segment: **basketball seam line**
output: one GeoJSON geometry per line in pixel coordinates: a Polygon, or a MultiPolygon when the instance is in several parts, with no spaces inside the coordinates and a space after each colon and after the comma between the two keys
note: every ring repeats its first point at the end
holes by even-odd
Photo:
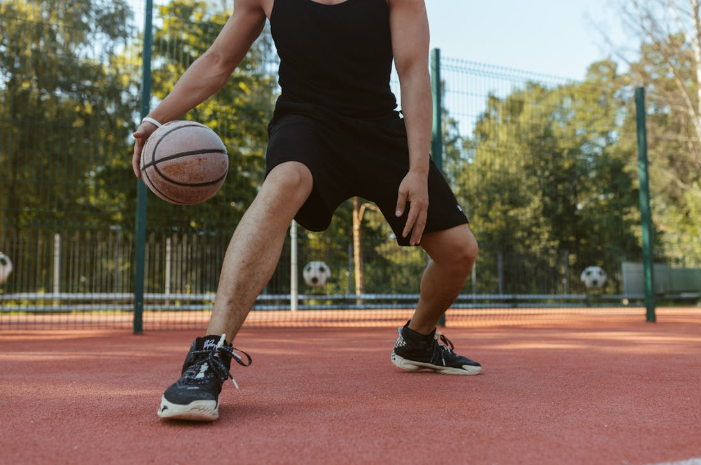
{"type": "MultiPolygon", "coordinates": [[[[188,205],[188,204],[180,202],[162,192],[162,190],[157,188],[146,170],[146,166],[153,166],[156,171],[160,175],[171,182],[178,184],[177,182],[171,180],[159,170],[155,158],[155,154],[159,145],[167,135],[179,129],[187,127],[194,127],[203,128],[212,131],[211,129],[206,126],[199,124],[187,124],[172,129],[162,136],[158,141],[152,152],[152,160],[148,165],[144,165],[144,169],[143,171],[152,187],[162,196],[175,204],[182,205],[188,205]]],[[[221,179],[225,178],[228,173],[226,173],[223,177],[213,183],[221,182],[221,179]]]]}
{"type": "MultiPolygon", "coordinates": [[[[193,124],[187,124],[176,127],[171,129],[162,136],[156,143],[153,149],[151,162],[148,164],[150,167],[151,163],[159,174],[161,174],[160,171],[156,165],[157,161],[155,158],[155,155],[159,146],[164,139],[170,134],[178,130],[189,127],[193,127],[205,129],[214,132],[206,126],[199,123],[195,123],[193,124]]],[[[147,140],[147,144],[148,143],[151,139],[147,140]]]]}
{"type": "MultiPolygon", "coordinates": [[[[183,205],[182,203],[172,198],[164,193],[155,185],[151,179],[151,177],[145,167],[142,169],[142,173],[148,181],[148,183],[153,191],[163,198],[175,204],[179,205],[183,205]]],[[[147,143],[148,145],[148,140],[147,143]]],[[[142,155],[143,157],[143,152],[142,155]]]]}
{"type": "MultiPolygon", "coordinates": [[[[162,192],[153,182],[148,172],[144,168],[143,173],[145,175],[154,192],[155,193],[160,194],[161,197],[177,205],[186,205],[169,196],[162,192]]],[[[155,158],[156,149],[165,136],[178,129],[177,127],[166,133],[162,138],[158,140],[152,152],[152,163],[155,158]]],[[[198,125],[192,124],[185,127],[198,127],[198,125]]],[[[161,174],[155,164],[154,167],[159,174],[161,174]]],[[[147,144],[153,140],[151,139],[147,140],[147,144]]],[[[143,151],[142,154],[143,157],[143,151]]]]}
{"type": "Polygon", "coordinates": [[[218,153],[227,154],[226,150],[222,149],[205,149],[201,150],[186,152],[182,152],[166,157],[156,160],[154,160],[149,163],[144,165],[143,169],[153,166],[155,167],[159,163],[191,155],[201,154],[208,153],[218,153]]]}
{"type": "MultiPolygon", "coordinates": [[[[162,136],[156,143],[152,152],[152,158],[151,163],[155,162],[155,155],[160,144],[165,138],[168,135],[180,129],[188,127],[195,127],[207,129],[211,131],[207,126],[202,125],[198,123],[193,124],[187,124],[180,126],[171,129],[162,136]]],[[[146,141],[148,143],[152,138],[146,141]]],[[[165,127],[169,123],[166,123],[165,127]]]]}
{"type": "Polygon", "coordinates": [[[228,172],[219,178],[215,180],[206,182],[198,183],[182,183],[174,180],[164,175],[163,173],[159,172],[159,175],[165,180],[173,184],[181,186],[190,187],[202,187],[210,185],[214,185],[220,182],[228,176],[228,172]]]}
{"type": "MultiPolygon", "coordinates": [[[[154,148],[152,154],[152,159],[148,166],[153,166],[157,173],[164,179],[176,185],[191,187],[202,187],[210,185],[214,185],[226,178],[228,171],[221,177],[213,181],[194,184],[187,184],[176,181],[164,174],[158,167],[158,163],[164,160],[171,159],[171,157],[185,156],[185,153],[176,154],[165,158],[162,160],[156,160],[155,157],[158,147],[165,138],[170,134],[178,130],[189,127],[193,127],[205,129],[213,132],[210,128],[198,123],[196,124],[188,124],[176,127],[170,130],[159,139],[154,148]]],[[[226,154],[226,150],[220,151],[222,149],[211,149],[208,151],[217,151],[217,153],[222,153],[226,154]]],[[[159,192],[163,192],[159,188],[159,192]]]]}
{"type": "Polygon", "coordinates": [[[143,172],[148,180],[148,182],[153,191],[158,194],[163,198],[168,200],[174,204],[179,205],[186,205],[176,200],[162,192],[153,182],[150,178],[149,173],[144,170],[143,172]]]}
{"type": "Polygon", "coordinates": [[[192,187],[199,187],[216,184],[225,179],[229,171],[219,178],[214,180],[200,183],[185,183],[179,182],[171,178],[162,172],[162,170],[158,169],[158,164],[164,161],[168,161],[190,155],[206,153],[220,153],[227,154],[226,150],[216,149],[205,149],[207,150],[197,151],[185,152],[154,161],[144,166],[143,169],[145,170],[149,167],[153,167],[162,178],[176,185],[192,187]]]}

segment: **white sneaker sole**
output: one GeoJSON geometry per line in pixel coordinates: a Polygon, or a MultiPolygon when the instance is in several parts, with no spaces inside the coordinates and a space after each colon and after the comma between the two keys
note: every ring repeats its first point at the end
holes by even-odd
{"type": "Polygon", "coordinates": [[[163,396],[157,413],[160,418],[169,419],[200,421],[213,421],[218,419],[218,402],[214,401],[201,400],[195,401],[187,405],[180,405],[171,403],[163,396]]]}
{"type": "Polygon", "coordinates": [[[442,374],[457,375],[479,375],[481,372],[481,367],[477,367],[468,365],[464,365],[460,368],[448,367],[441,366],[428,363],[418,362],[405,359],[394,352],[392,352],[391,357],[392,363],[399,368],[408,371],[416,371],[422,369],[429,369],[442,374]]]}

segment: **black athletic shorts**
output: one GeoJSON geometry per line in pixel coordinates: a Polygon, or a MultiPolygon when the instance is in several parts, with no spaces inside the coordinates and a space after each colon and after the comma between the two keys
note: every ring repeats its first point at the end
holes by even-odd
{"type": "MultiPolygon", "coordinates": [[[[390,118],[366,119],[342,117],[321,107],[279,101],[268,128],[269,142],[266,157],[266,175],[279,164],[290,161],[297,161],[307,166],[312,174],[314,184],[312,193],[295,217],[300,226],[312,231],[322,231],[328,228],[337,207],[349,198],[359,196],[376,204],[393,230],[399,245],[408,246],[411,235],[402,237],[409,209],[399,219],[395,214],[399,185],[409,171],[409,157],[407,137],[404,120],[397,114],[390,118]]],[[[424,234],[451,228],[468,222],[452,191],[436,166],[431,159],[428,182],[429,206],[424,234]]]]}

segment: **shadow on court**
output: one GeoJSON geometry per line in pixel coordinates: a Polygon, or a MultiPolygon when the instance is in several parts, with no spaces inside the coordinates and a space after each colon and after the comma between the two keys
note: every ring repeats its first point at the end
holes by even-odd
{"type": "Polygon", "coordinates": [[[65,331],[61,332],[1,332],[0,341],[3,461],[10,463],[235,463],[239,464],[302,463],[648,464],[701,457],[701,309],[660,312],[658,324],[646,324],[638,316],[523,326],[449,328],[444,331],[459,352],[484,364],[484,374],[476,377],[401,372],[388,361],[397,330],[387,329],[253,329],[244,331],[234,344],[254,356],[253,366],[231,370],[242,389],[227,383],[221,396],[220,421],[210,424],[160,421],[155,414],[163,390],[175,380],[194,332],[151,332],[137,337],[126,332],[65,331]]]}

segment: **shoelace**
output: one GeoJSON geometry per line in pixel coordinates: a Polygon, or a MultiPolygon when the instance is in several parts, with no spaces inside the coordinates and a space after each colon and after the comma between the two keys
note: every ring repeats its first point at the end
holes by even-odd
{"type": "Polygon", "coordinates": [[[220,339],[216,347],[212,349],[193,351],[192,353],[197,355],[204,354],[208,356],[207,360],[212,364],[210,365],[206,362],[201,365],[199,370],[195,377],[202,377],[211,365],[213,373],[219,377],[222,382],[230,378],[237,390],[239,387],[229,370],[221,360],[219,353],[223,353],[227,354],[240,365],[244,367],[250,366],[252,362],[250,355],[243,351],[232,346],[224,346],[225,338],[225,334],[223,334],[220,339]],[[235,352],[239,352],[247,358],[247,363],[244,362],[241,356],[235,352]]]}
{"type": "Polygon", "coordinates": [[[454,350],[454,346],[452,342],[445,336],[440,332],[437,332],[435,336],[435,340],[440,340],[440,342],[443,342],[443,346],[447,349],[452,352],[454,350]]]}
{"type": "Polygon", "coordinates": [[[434,337],[435,340],[444,343],[442,344],[437,342],[436,345],[441,354],[442,361],[444,366],[446,366],[445,355],[445,351],[452,352],[454,348],[454,346],[452,342],[440,332],[437,332],[434,337]]]}

